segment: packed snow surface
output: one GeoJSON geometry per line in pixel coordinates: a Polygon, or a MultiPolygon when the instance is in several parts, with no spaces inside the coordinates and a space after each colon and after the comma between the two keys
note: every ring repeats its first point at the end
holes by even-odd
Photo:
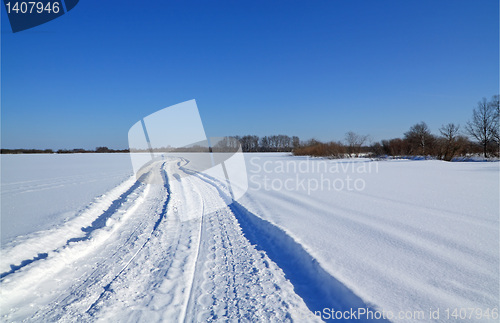
{"type": "Polygon", "coordinates": [[[2,156],[2,242],[0,272],[0,306],[2,321],[231,321],[307,321],[328,320],[332,314],[357,315],[348,319],[371,321],[367,312],[382,313],[387,321],[460,321],[465,308],[468,321],[498,322],[499,284],[499,163],[450,163],[439,161],[374,161],[367,159],[337,160],[315,159],[278,154],[245,154],[249,186],[241,200],[233,201],[226,181],[189,170],[189,159],[167,158],[152,164],[139,180],[132,176],[127,154],[77,155],[28,155],[2,156]]]}

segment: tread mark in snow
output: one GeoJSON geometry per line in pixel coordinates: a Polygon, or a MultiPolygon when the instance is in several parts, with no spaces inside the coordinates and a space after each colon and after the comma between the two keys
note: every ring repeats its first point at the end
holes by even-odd
{"type": "Polygon", "coordinates": [[[20,265],[10,265],[11,269],[10,271],[6,272],[0,274],[0,279],[2,279],[7,276],[28,265],[38,260],[45,259],[49,256],[48,255],[47,253],[39,253],[38,255],[31,259],[21,261],[20,265]]]}
{"type": "Polygon", "coordinates": [[[127,199],[132,192],[134,192],[142,183],[139,179],[135,184],[130,187],[126,192],[121,195],[118,199],[114,200],[110,207],[105,211],[87,227],[83,227],[81,230],[85,232],[85,236],[76,238],[72,238],[66,241],[66,246],[73,242],[77,242],[91,239],[90,238],[90,235],[96,230],[100,229],[106,226],[106,222],[116,211],[127,199]]]}
{"type": "MultiPolygon", "coordinates": [[[[89,240],[91,235],[93,231],[105,227],[107,219],[111,217],[116,211],[128,198],[141,184],[142,182],[139,178],[134,185],[133,185],[117,199],[100,215],[99,215],[97,219],[92,222],[90,226],[81,228],[82,231],[85,232],[85,236],[68,239],[66,242],[66,246],[73,242],[77,242],[87,240],[89,240]]],[[[0,280],[9,275],[14,273],[20,269],[36,261],[48,258],[48,253],[38,253],[38,255],[31,259],[28,259],[21,261],[20,265],[10,264],[11,270],[0,274],[0,280]]]]}
{"type": "MultiPolygon", "coordinates": [[[[199,260],[196,266],[197,278],[194,280],[185,322],[200,321],[264,321],[289,322],[300,318],[306,321],[316,321],[300,297],[293,292],[293,287],[285,278],[282,271],[274,264],[266,266],[267,256],[255,248],[242,233],[241,228],[233,213],[227,206],[216,209],[202,218],[202,230],[204,238],[201,242],[199,260]]],[[[200,191],[207,204],[216,203],[220,206],[221,198],[220,194],[212,184],[208,185],[201,179],[195,176],[202,185],[197,183],[196,187],[206,188],[200,191]]]]}
{"type": "MultiPolygon", "coordinates": [[[[168,204],[170,200],[171,194],[167,176],[164,168],[165,162],[160,166],[160,170],[166,191],[167,195],[166,199],[162,207],[159,217],[154,226],[148,238],[144,243],[131,258],[126,264],[115,276],[108,284],[103,287],[103,291],[94,303],[92,303],[86,312],[92,316],[96,312],[96,307],[100,300],[103,299],[107,292],[112,292],[111,285],[130,264],[147,244],[157,229],[163,219],[165,218],[168,204]]],[[[140,181],[136,182],[140,184],[140,181]]]]}
{"type": "MultiPolygon", "coordinates": [[[[294,287],[295,292],[301,297],[312,312],[328,308],[347,310],[354,308],[366,308],[374,310],[372,305],[366,303],[349,289],[323,269],[319,263],[297,242],[282,229],[252,213],[235,200],[229,207],[239,223],[244,235],[257,249],[263,251],[275,263],[281,268],[294,287]]],[[[195,173],[196,176],[217,189],[223,199],[227,194],[217,185],[219,181],[205,174],[195,173]]]]}

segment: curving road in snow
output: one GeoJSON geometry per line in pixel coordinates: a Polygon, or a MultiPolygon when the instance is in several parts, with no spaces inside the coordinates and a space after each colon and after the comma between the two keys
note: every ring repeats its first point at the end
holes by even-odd
{"type": "MultiPolygon", "coordinates": [[[[390,321],[409,322],[462,322],[459,309],[466,308],[469,321],[498,322],[499,256],[499,170],[498,163],[447,163],[439,161],[413,161],[329,160],[294,157],[283,154],[250,154],[246,156],[249,190],[239,201],[233,201],[225,182],[189,169],[189,161],[182,159],[166,159],[153,164],[140,178],[130,177],[76,213],[62,220],[51,221],[47,207],[33,208],[42,196],[50,196],[64,213],[68,207],[66,197],[78,194],[78,189],[68,195],[58,194],[73,187],[74,172],[60,173],[61,188],[49,188],[35,176],[42,162],[59,156],[32,157],[32,162],[16,169],[16,159],[8,168],[12,177],[2,184],[2,202],[8,200],[6,211],[13,212],[10,207],[26,203],[22,217],[31,218],[24,211],[28,210],[48,223],[40,227],[35,223],[26,235],[16,230],[19,221],[2,213],[3,229],[15,237],[2,245],[0,268],[0,316],[2,321],[77,322],[195,322],[208,321],[313,322],[321,319],[314,314],[325,309],[339,312],[363,309],[394,314],[390,321]],[[324,183],[346,183],[347,179],[364,181],[365,190],[355,190],[318,187],[324,183]],[[34,186],[47,189],[33,201],[30,192],[34,186]]],[[[96,173],[94,166],[88,169],[90,177],[81,166],[84,160],[108,160],[109,156],[85,156],[73,160],[80,171],[78,183],[97,183],[86,195],[115,181],[124,170],[115,169],[115,173],[96,173]]],[[[69,164],[63,155],[58,161],[64,165],[69,164]]],[[[51,170],[54,175],[60,168],[55,163],[51,170]]],[[[320,318],[327,320],[332,311],[328,311],[320,318]]]]}
{"type": "MultiPolygon", "coordinates": [[[[282,254],[269,247],[281,248],[262,237],[261,241],[253,241],[263,232],[245,232],[257,218],[236,202],[232,204],[224,185],[212,178],[198,174],[180,177],[174,175],[183,171],[183,160],[156,163],[140,182],[132,178],[123,183],[71,221],[2,251],[0,304],[4,321],[28,320],[33,321],[176,321],[180,322],[224,320],[281,321],[318,321],[306,303],[312,297],[327,297],[320,281],[309,281],[307,270],[318,270],[309,258],[309,269],[297,263],[293,270],[301,276],[290,279],[284,277],[294,264],[279,265],[288,252],[294,254],[287,260],[298,262],[308,255],[295,254],[295,250],[283,250],[282,254]],[[306,286],[293,286],[294,279],[306,286]],[[281,254],[275,263],[270,257],[281,254]]],[[[269,230],[280,230],[267,223],[269,230]]],[[[353,302],[361,301],[354,297],[353,302]]]]}

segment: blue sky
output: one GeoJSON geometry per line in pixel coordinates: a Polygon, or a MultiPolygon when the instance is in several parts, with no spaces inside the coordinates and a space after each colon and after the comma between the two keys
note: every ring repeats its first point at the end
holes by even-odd
{"type": "Polygon", "coordinates": [[[441,125],[451,122],[463,124],[469,119],[476,104],[483,97],[491,98],[499,89],[499,9],[497,0],[467,1],[384,0],[368,1],[233,1],[110,1],[82,0],[72,11],[46,24],[16,34],[12,34],[3,6],[1,26],[1,131],[3,148],[93,148],[104,145],[115,148],[127,148],[127,130],[141,118],[165,107],[195,98],[208,136],[256,134],[260,136],[272,134],[298,135],[301,139],[342,140],[347,130],[370,135],[375,140],[399,137],[415,123],[425,120],[435,134],[441,125]]]}

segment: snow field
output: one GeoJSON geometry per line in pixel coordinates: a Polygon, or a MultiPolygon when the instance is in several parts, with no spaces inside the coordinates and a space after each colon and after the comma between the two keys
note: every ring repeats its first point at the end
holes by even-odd
{"type": "MultiPolygon", "coordinates": [[[[145,181],[125,176],[116,184],[117,177],[100,176],[116,186],[71,216],[46,217],[45,208],[38,210],[46,226],[29,226],[2,246],[0,305],[2,321],[229,321],[319,321],[314,313],[323,309],[350,312],[360,309],[394,314],[389,321],[460,321],[459,317],[448,317],[453,309],[471,308],[483,311],[499,309],[499,163],[449,163],[438,161],[397,161],[375,162],[368,159],[344,160],[311,159],[280,154],[246,154],[249,188],[244,197],[231,203],[231,196],[225,181],[190,170],[188,159],[168,159],[151,165],[145,181]],[[397,317],[398,313],[415,314],[402,320],[397,317]],[[439,308],[440,317],[430,317],[439,308]]],[[[19,193],[30,188],[25,179],[7,181],[6,196],[16,196],[16,204],[32,200],[33,195],[19,193]]],[[[36,171],[28,170],[37,186],[53,179],[37,179],[36,171]]],[[[2,224],[11,225],[14,232],[17,225],[2,214],[2,224]]],[[[473,321],[498,321],[493,316],[484,316],[473,321]]],[[[65,174],[65,185],[72,187],[70,174],[65,174]]],[[[72,204],[64,199],[58,210],[72,204]]],[[[83,183],[81,190],[97,192],[83,183]]],[[[364,316],[360,321],[372,321],[364,316]]]]}

